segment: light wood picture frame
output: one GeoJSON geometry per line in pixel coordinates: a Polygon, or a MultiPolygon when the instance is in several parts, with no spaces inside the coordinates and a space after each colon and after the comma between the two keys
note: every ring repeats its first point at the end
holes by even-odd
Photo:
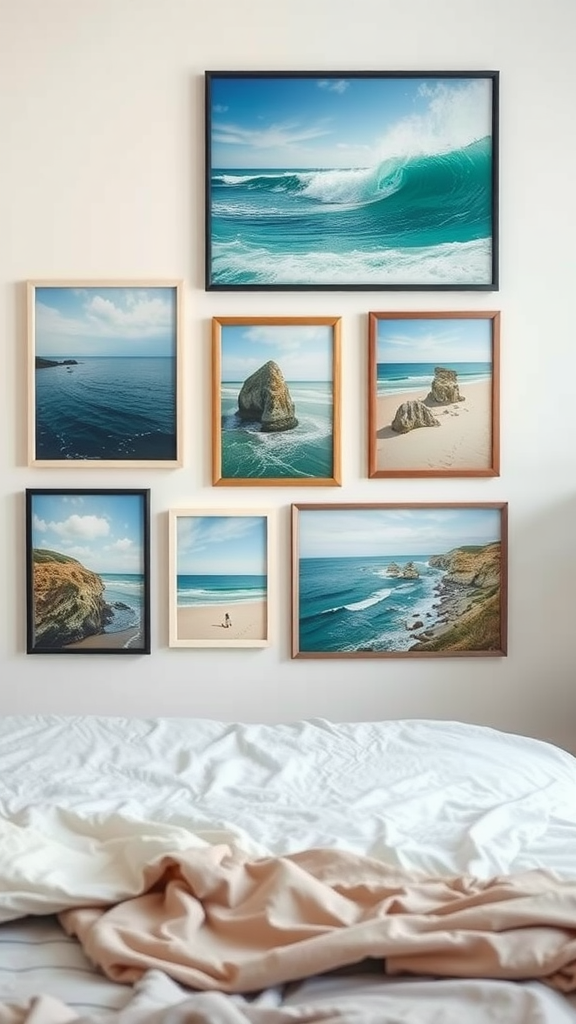
{"type": "Polygon", "coordinates": [[[69,281],[27,281],[28,343],[28,465],[46,468],[175,468],[183,464],[181,386],[182,282],[178,280],[81,280],[69,281]]]}
{"type": "Polygon", "coordinates": [[[477,503],[299,504],[292,505],[292,658],[358,658],[501,657],[507,655],[507,603],[508,581],[507,504],[502,502],[477,503]]]}
{"type": "Polygon", "coordinates": [[[225,317],[212,318],[212,478],[214,486],[339,486],[341,481],[341,317],[225,317]]]}
{"type": "Polygon", "coordinates": [[[272,548],[272,515],[270,510],[181,508],[169,510],[169,647],[228,647],[232,648],[265,647],[270,643],[269,589],[270,555],[272,548]]]}
{"type": "Polygon", "coordinates": [[[369,312],[368,399],[368,475],[372,478],[395,477],[495,477],[500,473],[500,311],[472,311],[394,312],[369,312]]]}

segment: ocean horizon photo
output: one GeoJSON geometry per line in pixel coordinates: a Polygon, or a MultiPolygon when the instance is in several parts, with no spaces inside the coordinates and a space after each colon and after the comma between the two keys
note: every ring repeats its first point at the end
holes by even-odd
{"type": "Polygon", "coordinates": [[[340,657],[462,655],[468,654],[499,655],[505,654],[506,558],[506,507],[497,503],[472,506],[293,506],[295,543],[293,562],[295,601],[293,624],[293,657],[340,657]]]}
{"type": "Polygon", "coordinates": [[[30,419],[30,464],[68,465],[78,462],[97,462],[102,465],[137,465],[145,461],[163,465],[177,465],[180,457],[177,401],[178,355],[178,284],[104,285],[91,284],[63,285],[29,284],[30,379],[31,408],[30,419]]]}
{"type": "Polygon", "coordinates": [[[338,483],[340,469],[340,437],[339,320],[335,318],[240,318],[220,318],[214,320],[214,483],[240,484],[275,483],[338,483]]]}
{"type": "Polygon", "coordinates": [[[265,646],[268,642],[268,515],[241,512],[225,513],[173,509],[170,513],[170,559],[171,565],[170,646],[265,646]]]}
{"type": "Polygon", "coordinates": [[[497,288],[497,73],[346,73],[340,74],[207,72],[207,288],[223,289],[308,288],[497,288]]]}

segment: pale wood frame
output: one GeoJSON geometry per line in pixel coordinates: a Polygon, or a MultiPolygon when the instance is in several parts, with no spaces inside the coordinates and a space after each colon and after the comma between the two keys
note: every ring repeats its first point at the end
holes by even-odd
{"type": "MultiPolygon", "coordinates": [[[[504,502],[461,502],[457,503],[347,503],[321,504],[293,504],[291,510],[291,616],[292,658],[310,659],[409,658],[470,657],[502,657],[507,655],[508,555],[508,504],[504,502]],[[497,649],[426,650],[422,649],[377,651],[366,648],[352,651],[301,651],[300,646],[300,543],[299,517],[301,512],[311,511],[378,510],[429,510],[433,512],[470,509],[500,511],[500,523],[499,630],[499,645],[497,649]]],[[[385,551],[378,550],[378,555],[386,555],[385,551]]],[[[454,548],[465,545],[454,544],[454,548]]]]}
{"type": "Polygon", "coordinates": [[[183,341],[183,281],[179,279],[40,279],[27,281],[28,408],[28,465],[37,468],[114,468],[118,469],[145,468],[176,468],[183,465],[183,380],[182,363],[183,341]],[[175,431],[176,454],[174,459],[42,459],[37,457],[36,444],[36,292],[38,288],[80,289],[84,288],[99,289],[139,289],[158,288],[175,291],[176,298],[175,333],[175,400],[176,404],[175,431]]]}
{"type": "Polygon", "coordinates": [[[168,537],[169,647],[224,648],[266,648],[271,644],[270,615],[270,586],[272,553],[275,542],[275,520],[271,510],[258,508],[222,508],[218,509],[212,508],[191,507],[187,508],[173,508],[168,511],[168,537]],[[248,517],[263,519],[266,525],[265,533],[266,599],[264,636],[250,639],[218,637],[185,638],[179,637],[178,619],[178,519],[183,518],[206,518],[217,517],[230,519],[248,517]]]}
{"type": "Polygon", "coordinates": [[[212,318],[212,482],[216,486],[341,486],[341,317],[306,316],[294,317],[231,317],[225,316],[212,318]],[[332,474],[327,477],[222,477],[221,377],[222,363],[221,352],[222,328],[228,326],[293,326],[332,326],[332,409],[333,413],[332,432],[333,451],[332,474]]]}
{"type": "MultiPolygon", "coordinates": [[[[500,475],[500,312],[492,310],[470,311],[429,311],[369,312],[368,317],[369,328],[368,335],[369,346],[368,359],[368,474],[369,478],[462,477],[492,477],[500,475]],[[378,403],[377,386],[377,342],[378,322],[382,320],[395,320],[399,321],[416,320],[490,320],[492,344],[491,409],[489,429],[491,440],[491,455],[489,466],[479,467],[395,468],[378,468],[378,451],[377,438],[378,424],[377,407],[378,403]]],[[[419,428],[425,431],[433,428],[419,428]]]]}

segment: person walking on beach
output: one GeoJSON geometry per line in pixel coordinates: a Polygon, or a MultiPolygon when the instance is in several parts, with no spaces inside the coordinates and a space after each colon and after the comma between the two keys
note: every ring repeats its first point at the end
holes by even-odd
{"type": "Polygon", "coordinates": [[[231,624],[231,619],[229,613],[226,612],[224,622],[224,627],[227,628],[231,627],[232,623],[231,624]]]}

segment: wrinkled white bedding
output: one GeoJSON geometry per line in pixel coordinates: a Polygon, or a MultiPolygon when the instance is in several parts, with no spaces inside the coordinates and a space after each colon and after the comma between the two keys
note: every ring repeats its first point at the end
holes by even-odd
{"type": "Polygon", "coordinates": [[[120,900],[139,891],[145,865],[166,853],[221,842],[235,844],[255,856],[288,853],[313,847],[331,847],[365,854],[404,868],[444,874],[472,874],[483,877],[541,867],[573,879],[576,875],[576,759],[543,742],[460,723],[410,720],[391,722],[335,724],[322,719],[281,725],[237,725],[206,720],[38,716],[0,717],[0,919],[6,952],[10,940],[22,973],[0,971],[0,1001],[44,991],[67,1002],[67,1011],[95,1021],[106,1020],[104,1006],[114,1010],[114,1024],[183,1024],[185,1020],[230,1022],[341,1021],[357,1024],[396,1020],[417,1024],[506,1020],[507,1024],[576,1024],[575,1000],[563,998],[537,982],[401,980],[357,976],[318,978],[264,992],[254,1000],[186,992],[158,972],[150,972],[133,993],[93,976],[81,987],[85,962],[68,962],[73,950],[65,946],[60,976],[48,975],[37,944],[38,926],[17,920],[26,914],[50,914],[71,906],[120,900]],[[33,950],[33,960],[23,962],[19,942],[33,950]]]}
{"type": "Polygon", "coordinates": [[[569,878],[576,874],[576,758],[544,742],[460,723],[410,720],[390,722],[336,724],[321,719],[282,725],[237,725],[205,720],[38,716],[11,716],[0,719],[0,921],[28,913],[48,913],[95,900],[114,901],[138,892],[144,865],[163,853],[216,842],[236,844],[255,856],[286,853],[313,847],[341,848],[428,873],[492,875],[543,867],[569,878]]]}

